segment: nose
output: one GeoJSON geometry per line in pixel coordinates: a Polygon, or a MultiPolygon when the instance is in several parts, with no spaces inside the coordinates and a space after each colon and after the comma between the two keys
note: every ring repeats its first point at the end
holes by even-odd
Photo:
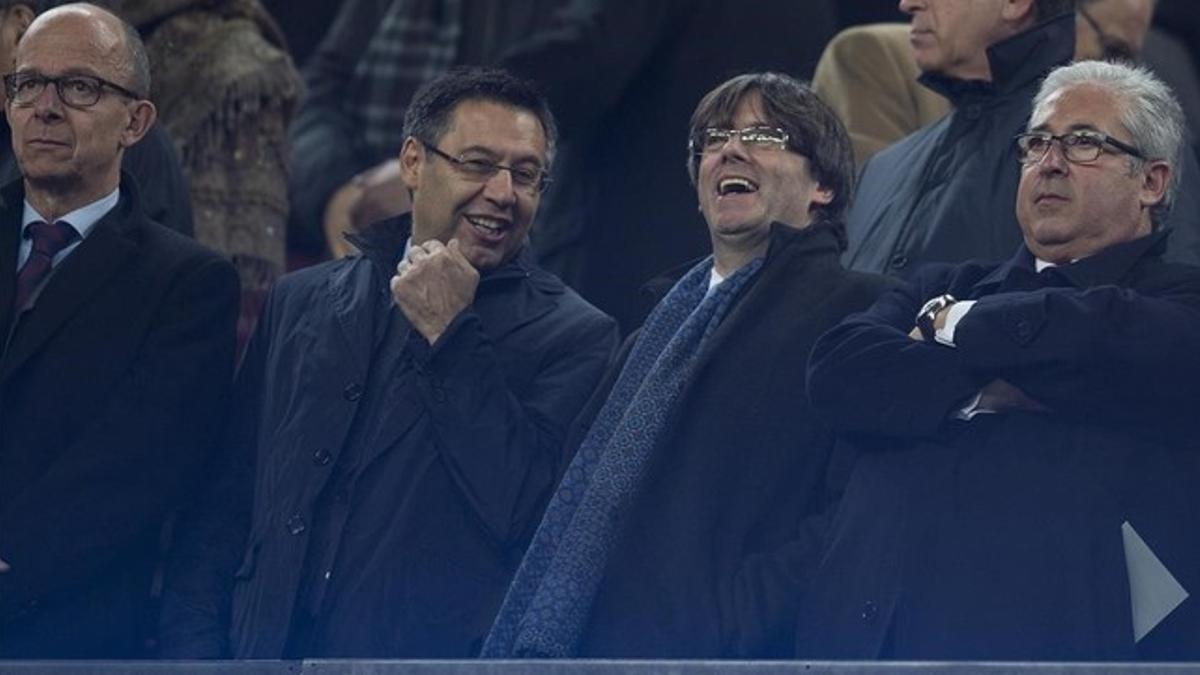
{"type": "Polygon", "coordinates": [[[500,169],[484,183],[484,195],[486,199],[500,206],[508,206],[515,203],[517,197],[512,175],[508,170],[500,169]]]}
{"type": "Polygon", "coordinates": [[[57,89],[52,83],[47,83],[43,90],[33,102],[34,114],[40,118],[58,118],[62,116],[62,108],[63,104],[58,95],[57,89]]]}
{"type": "Polygon", "coordinates": [[[1046,152],[1040,160],[1034,164],[1038,171],[1044,173],[1065,173],[1068,169],[1070,163],[1066,160],[1062,144],[1056,140],[1052,140],[1049,147],[1046,152]]]}
{"type": "Polygon", "coordinates": [[[722,160],[729,158],[737,159],[743,161],[748,160],[748,150],[741,140],[741,136],[737,134],[732,134],[718,149],[722,160]]]}
{"type": "Polygon", "coordinates": [[[911,15],[919,8],[920,2],[917,0],[899,0],[898,6],[899,11],[911,15]]]}

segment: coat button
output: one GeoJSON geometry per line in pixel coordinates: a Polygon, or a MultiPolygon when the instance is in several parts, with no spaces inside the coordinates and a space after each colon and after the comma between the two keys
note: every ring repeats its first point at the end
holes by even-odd
{"type": "Polygon", "coordinates": [[[330,464],[332,460],[332,454],[327,450],[322,448],[317,450],[313,454],[313,463],[319,466],[326,466],[330,464]]]}
{"type": "Polygon", "coordinates": [[[909,262],[907,256],[901,254],[893,256],[889,262],[889,266],[894,269],[901,269],[907,266],[909,262]]]}
{"type": "Polygon", "coordinates": [[[363,386],[356,382],[352,382],[347,384],[343,392],[344,397],[347,401],[354,402],[359,400],[363,394],[363,386]]]}
{"type": "Polygon", "coordinates": [[[1027,321],[1023,319],[1017,322],[1015,328],[1017,336],[1022,339],[1028,339],[1032,333],[1032,325],[1027,321]]]}
{"type": "Polygon", "coordinates": [[[290,534],[295,535],[301,535],[306,529],[306,525],[303,519],[299,514],[295,514],[288,519],[286,526],[290,534]]]}
{"type": "Polygon", "coordinates": [[[863,606],[860,613],[860,617],[866,624],[874,624],[878,615],[878,607],[874,601],[867,601],[863,606]]]}
{"type": "Polygon", "coordinates": [[[439,403],[444,403],[447,397],[444,389],[439,387],[432,390],[434,400],[439,403]]]}

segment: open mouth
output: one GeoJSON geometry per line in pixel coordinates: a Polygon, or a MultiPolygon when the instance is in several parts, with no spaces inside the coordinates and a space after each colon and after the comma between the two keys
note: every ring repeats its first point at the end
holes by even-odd
{"type": "Polygon", "coordinates": [[[717,192],[718,196],[722,197],[733,194],[750,194],[758,191],[758,185],[748,179],[741,177],[728,177],[720,180],[717,186],[717,192]]]}
{"type": "Polygon", "coordinates": [[[501,235],[507,230],[511,223],[507,220],[476,215],[470,215],[465,218],[475,229],[490,237],[496,237],[501,235]]]}

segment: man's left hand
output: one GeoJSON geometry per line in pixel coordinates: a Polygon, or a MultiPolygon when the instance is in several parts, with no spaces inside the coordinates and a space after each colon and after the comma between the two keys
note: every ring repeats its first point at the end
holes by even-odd
{"type": "Polygon", "coordinates": [[[452,321],[473,302],[480,275],[460,251],[458,241],[452,239],[447,246],[435,240],[412,246],[404,260],[397,266],[397,273],[391,280],[390,285],[394,301],[412,324],[432,346],[452,321]]]}

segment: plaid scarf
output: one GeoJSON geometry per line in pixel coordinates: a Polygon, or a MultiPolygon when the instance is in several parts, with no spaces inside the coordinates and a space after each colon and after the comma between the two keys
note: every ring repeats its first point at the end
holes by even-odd
{"type": "Polygon", "coordinates": [[[709,292],[708,285],[712,264],[710,257],[693,268],[676,284],[650,315],[611,393],[557,489],[511,585],[480,656],[489,657],[570,657],[575,653],[611,551],[621,533],[618,526],[632,502],[676,403],[690,377],[696,358],[742,288],[762,265],[762,259],[753,260],[709,292]]]}
{"type": "Polygon", "coordinates": [[[367,151],[376,162],[392,156],[403,143],[403,123],[404,111],[415,90],[423,83],[443,73],[456,63],[459,43],[462,33],[463,0],[394,0],[382,19],[355,69],[354,80],[358,89],[352,98],[357,102],[367,151]]]}

